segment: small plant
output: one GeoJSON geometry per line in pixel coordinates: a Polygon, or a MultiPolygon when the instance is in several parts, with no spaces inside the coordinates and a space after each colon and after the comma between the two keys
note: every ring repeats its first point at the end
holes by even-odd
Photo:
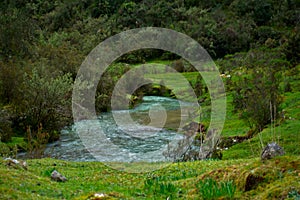
{"type": "Polygon", "coordinates": [[[198,188],[202,198],[206,200],[207,199],[217,199],[221,197],[228,199],[233,199],[235,191],[236,191],[236,187],[233,183],[232,181],[224,182],[217,183],[216,181],[210,178],[206,178],[205,180],[199,182],[197,185],[198,188]]]}
{"type": "Polygon", "coordinates": [[[31,158],[39,158],[43,157],[45,148],[46,148],[46,144],[47,144],[49,139],[49,135],[46,131],[45,133],[41,124],[40,124],[36,133],[32,131],[30,127],[27,127],[27,144],[28,156],[31,158]]]}
{"type": "Polygon", "coordinates": [[[172,198],[177,191],[179,191],[177,187],[173,184],[169,182],[165,181],[161,181],[166,179],[164,177],[160,177],[156,176],[154,177],[148,177],[144,182],[144,189],[148,191],[154,193],[152,194],[157,194],[170,197],[172,198]]]}
{"type": "Polygon", "coordinates": [[[288,198],[291,198],[296,200],[300,200],[300,195],[297,190],[293,190],[288,193],[288,198]]]}
{"type": "Polygon", "coordinates": [[[52,172],[56,169],[54,168],[49,168],[45,170],[42,174],[48,177],[50,177],[52,172]]]}

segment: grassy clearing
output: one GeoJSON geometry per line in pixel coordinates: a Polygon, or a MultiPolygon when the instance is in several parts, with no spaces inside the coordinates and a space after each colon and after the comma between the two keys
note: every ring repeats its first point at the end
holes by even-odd
{"type": "MultiPolygon", "coordinates": [[[[207,192],[199,189],[199,184],[203,184],[203,180],[210,178],[218,183],[231,183],[236,188],[234,194],[234,199],[259,199],[262,197],[268,197],[268,199],[276,199],[279,197],[286,197],[294,191],[300,191],[300,157],[292,156],[288,157],[279,157],[269,161],[262,162],[257,159],[245,159],[221,161],[202,161],[182,163],[174,163],[162,169],[148,173],[128,173],[112,169],[102,163],[96,162],[69,162],[51,159],[28,160],[28,170],[16,169],[5,165],[4,161],[0,161],[0,199],[87,199],[97,193],[103,193],[107,195],[107,199],[165,199],[169,197],[172,199],[202,199],[203,195],[207,192]],[[50,180],[50,174],[55,168],[69,179],[67,182],[62,183],[55,182],[50,180]],[[257,184],[249,183],[249,176],[257,177],[257,184]]],[[[137,163],[136,165],[144,166],[146,163],[137,163]]]]}
{"type": "Polygon", "coordinates": [[[181,99],[187,101],[193,101],[193,99],[191,99],[190,90],[192,86],[190,85],[194,85],[196,81],[198,74],[197,72],[189,72],[185,73],[167,73],[149,74],[145,74],[145,78],[148,78],[156,84],[160,84],[162,79],[167,87],[171,89],[178,99],[181,99]]]}

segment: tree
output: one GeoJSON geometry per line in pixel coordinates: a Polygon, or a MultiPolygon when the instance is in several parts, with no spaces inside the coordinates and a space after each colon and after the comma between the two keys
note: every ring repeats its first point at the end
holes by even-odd
{"type": "Polygon", "coordinates": [[[33,44],[36,35],[37,27],[36,23],[28,16],[28,11],[24,8],[17,8],[11,4],[0,5],[0,57],[6,58],[10,58],[14,56],[19,56],[23,57],[31,55],[31,44],[33,44]]]}
{"type": "Polygon", "coordinates": [[[0,104],[6,105],[11,103],[17,98],[19,83],[22,82],[22,75],[23,71],[21,70],[22,68],[19,63],[15,63],[10,60],[9,62],[1,62],[0,60],[0,104]]]}
{"type": "Polygon", "coordinates": [[[8,111],[5,109],[0,107],[0,143],[3,142],[7,142],[11,141],[12,134],[13,134],[11,126],[12,122],[10,121],[10,117],[8,111]]]}
{"type": "Polygon", "coordinates": [[[265,125],[269,123],[272,119],[272,114],[277,115],[279,110],[279,106],[282,101],[280,85],[281,73],[289,64],[285,59],[281,52],[276,49],[265,49],[258,49],[249,51],[241,63],[243,67],[247,69],[247,74],[240,74],[234,82],[233,102],[235,110],[239,112],[242,119],[244,119],[254,131],[250,132],[253,134],[263,129],[265,125]]]}

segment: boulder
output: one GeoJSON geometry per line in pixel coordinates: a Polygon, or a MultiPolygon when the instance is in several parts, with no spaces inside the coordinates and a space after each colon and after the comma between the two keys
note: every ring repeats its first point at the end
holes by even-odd
{"type": "Polygon", "coordinates": [[[63,182],[67,181],[67,178],[58,172],[59,171],[54,170],[51,174],[51,179],[58,182],[63,182]]]}
{"type": "Polygon", "coordinates": [[[277,144],[278,143],[272,142],[274,143],[269,143],[264,149],[261,154],[261,159],[264,160],[270,159],[276,156],[280,156],[285,154],[285,153],[282,147],[277,144]]]}

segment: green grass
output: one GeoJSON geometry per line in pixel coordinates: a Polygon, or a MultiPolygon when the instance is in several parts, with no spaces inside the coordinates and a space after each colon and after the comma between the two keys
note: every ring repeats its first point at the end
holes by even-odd
{"type": "Polygon", "coordinates": [[[228,199],[233,199],[236,188],[232,181],[222,182],[219,183],[215,180],[211,178],[207,178],[202,181],[199,181],[198,184],[198,188],[202,197],[205,199],[217,199],[222,197],[228,199]]]}
{"type": "Polygon", "coordinates": [[[239,118],[238,114],[233,112],[233,107],[232,103],[233,99],[229,92],[227,95],[226,106],[226,117],[223,130],[221,136],[225,137],[229,136],[233,136],[244,135],[249,131],[249,128],[244,121],[239,118]]]}
{"type": "Polygon", "coordinates": [[[11,148],[15,147],[16,146],[20,146],[18,147],[25,148],[26,146],[26,142],[25,142],[23,137],[12,137],[12,141],[7,143],[6,144],[11,148]]]}
{"type": "Polygon", "coordinates": [[[190,73],[171,73],[151,74],[146,74],[145,77],[151,80],[156,84],[160,84],[161,80],[163,80],[163,81],[168,88],[171,89],[178,99],[181,99],[187,101],[193,101],[189,92],[189,90],[192,86],[189,85],[194,83],[196,81],[197,73],[193,72],[190,73]]]}
{"type": "MultiPolygon", "coordinates": [[[[279,157],[263,163],[257,159],[230,160],[224,161],[203,161],[180,163],[174,163],[162,169],[156,171],[145,173],[128,173],[112,169],[99,162],[71,162],[49,159],[28,160],[28,170],[16,169],[5,165],[5,161],[0,161],[0,199],[87,199],[97,193],[105,193],[111,199],[165,199],[169,197],[172,199],[201,199],[204,193],[199,190],[199,184],[208,178],[217,183],[231,183],[230,189],[235,189],[234,198],[239,199],[249,199],[250,197],[254,199],[262,195],[266,195],[273,199],[275,199],[281,195],[285,195],[294,190],[300,191],[299,173],[300,157],[291,156],[289,157],[279,157]],[[249,191],[245,191],[246,179],[249,174],[263,177],[263,181],[259,182],[257,188],[249,191]],[[63,182],[55,182],[50,179],[50,174],[55,169],[67,177],[69,181],[63,182]],[[281,186],[273,188],[274,184],[281,186]],[[268,187],[267,191],[263,190],[268,187]]],[[[146,165],[146,163],[136,163],[136,165],[146,165]]]]}
{"type": "Polygon", "coordinates": [[[300,143],[300,123],[299,116],[298,118],[291,117],[293,116],[297,116],[300,114],[300,105],[295,106],[292,112],[288,112],[288,109],[286,114],[290,115],[291,119],[289,117],[280,124],[280,126],[275,127],[275,134],[270,125],[260,133],[260,134],[246,142],[238,144],[223,153],[224,159],[235,158],[246,158],[259,156],[261,151],[260,136],[265,146],[269,142],[274,141],[278,142],[282,146],[283,146],[286,153],[290,155],[300,155],[300,150],[298,146],[300,143]]]}
{"type": "MultiPolygon", "coordinates": [[[[277,121],[275,128],[273,126],[269,125],[260,133],[253,138],[242,143],[237,144],[231,147],[229,150],[223,151],[223,159],[233,159],[244,158],[259,157],[262,149],[261,140],[264,146],[265,145],[270,142],[274,141],[280,144],[288,155],[300,155],[300,150],[299,146],[300,142],[300,94],[299,87],[298,91],[294,91],[293,93],[284,93],[284,101],[282,105],[284,112],[285,119],[277,121]]],[[[227,130],[230,131],[230,128],[227,129],[228,125],[228,120],[223,132],[227,130]]],[[[233,123],[239,123],[238,120],[233,120],[232,124],[233,123]]],[[[247,130],[246,126],[244,130],[247,130]]],[[[231,134],[234,135],[234,133],[231,134]]]]}

